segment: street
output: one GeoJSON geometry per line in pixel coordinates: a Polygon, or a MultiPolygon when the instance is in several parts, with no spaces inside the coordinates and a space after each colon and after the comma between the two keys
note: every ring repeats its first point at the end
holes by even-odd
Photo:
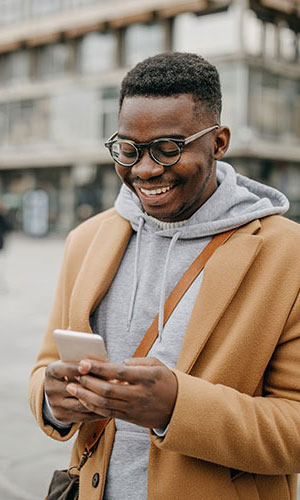
{"type": "Polygon", "coordinates": [[[0,482],[0,500],[42,500],[46,496],[48,485],[54,469],[67,468],[72,443],[59,443],[45,436],[35,422],[28,405],[27,396],[29,375],[39,349],[50,311],[53,298],[64,245],[63,239],[54,236],[43,239],[32,239],[20,234],[12,234],[0,256],[0,295],[2,355],[0,396],[1,401],[0,482]]]}

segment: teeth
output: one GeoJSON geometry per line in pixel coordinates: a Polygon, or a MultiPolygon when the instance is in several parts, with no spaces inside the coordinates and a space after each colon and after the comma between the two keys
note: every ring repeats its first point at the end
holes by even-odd
{"type": "Polygon", "coordinates": [[[139,189],[141,190],[143,194],[150,195],[155,195],[164,193],[170,190],[171,188],[171,186],[167,186],[169,187],[165,187],[149,190],[141,188],[139,189]]]}

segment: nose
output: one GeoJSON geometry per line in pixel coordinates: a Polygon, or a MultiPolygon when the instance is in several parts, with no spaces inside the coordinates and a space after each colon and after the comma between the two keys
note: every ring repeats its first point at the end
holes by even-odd
{"type": "Polygon", "coordinates": [[[143,152],[143,153],[138,163],[137,163],[131,168],[131,172],[133,176],[138,177],[141,179],[145,180],[162,175],[164,173],[165,167],[155,162],[151,157],[147,150],[143,152]]]}

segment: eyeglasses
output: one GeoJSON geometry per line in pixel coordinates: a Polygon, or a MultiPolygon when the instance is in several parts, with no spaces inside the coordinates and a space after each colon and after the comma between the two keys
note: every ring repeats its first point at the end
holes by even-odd
{"type": "Polygon", "coordinates": [[[218,129],[220,125],[215,125],[200,131],[190,136],[185,139],[181,139],[164,137],[153,140],[149,142],[141,143],[137,143],[131,140],[117,138],[118,132],[116,132],[105,142],[105,146],[109,149],[111,155],[114,161],[123,166],[131,167],[138,163],[142,154],[142,148],[147,147],[150,157],[157,163],[164,166],[171,166],[177,163],[181,158],[183,147],[195,140],[214,130],[218,129]]]}

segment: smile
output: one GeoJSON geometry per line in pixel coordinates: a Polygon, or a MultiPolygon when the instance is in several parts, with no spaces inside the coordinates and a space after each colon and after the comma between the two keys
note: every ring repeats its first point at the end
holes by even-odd
{"type": "Polygon", "coordinates": [[[142,193],[148,196],[152,196],[165,193],[171,189],[171,186],[166,186],[168,187],[163,187],[154,189],[150,189],[150,190],[139,187],[141,188],[139,188],[142,193]]]}

